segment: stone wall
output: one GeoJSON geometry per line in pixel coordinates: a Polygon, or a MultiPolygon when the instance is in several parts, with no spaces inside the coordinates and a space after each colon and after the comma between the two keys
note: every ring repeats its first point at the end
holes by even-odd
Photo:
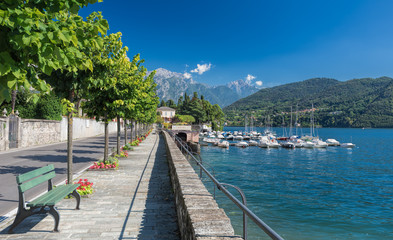
{"type": "Polygon", "coordinates": [[[8,150],[9,146],[8,135],[9,135],[8,128],[8,118],[4,118],[0,117],[0,151],[3,151],[8,150]]]}
{"type": "MultiPolygon", "coordinates": [[[[67,118],[63,117],[62,121],[35,119],[19,119],[18,130],[18,136],[17,147],[19,148],[54,143],[65,141],[67,141],[67,118]]],[[[73,118],[73,139],[85,138],[104,134],[104,123],[89,119],[77,118],[73,118]]],[[[9,123],[8,118],[0,118],[0,151],[4,151],[9,149],[9,123]]],[[[117,122],[110,122],[108,126],[109,133],[117,131],[117,122]]]]}
{"type": "Polygon", "coordinates": [[[33,119],[21,119],[20,130],[20,139],[17,147],[26,147],[46,144],[59,142],[60,140],[61,129],[60,126],[60,121],[49,120],[33,119]]]}
{"type": "Polygon", "coordinates": [[[166,140],[167,156],[169,164],[172,186],[174,190],[178,219],[179,227],[182,239],[193,240],[222,240],[226,239],[235,240],[239,240],[243,238],[235,235],[230,220],[225,213],[223,209],[219,208],[213,197],[205,187],[192,167],[183,155],[167,132],[163,132],[166,140]]]}

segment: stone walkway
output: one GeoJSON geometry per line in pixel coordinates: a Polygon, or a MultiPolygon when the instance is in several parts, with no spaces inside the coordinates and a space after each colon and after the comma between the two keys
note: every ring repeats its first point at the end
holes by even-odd
{"type": "Polygon", "coordinates": [[[57,205],[60,215],[59,233],[53,233],[54,221],[52,217],[43,215],[36,215],[28,218],[15,228],[15,234],[7,234],[8,226],[12,224],[13,218],[1,226],[0,239],[166,239],[171,240],[180,239],[179,234],[174,199],[171,188],[166,157],[166,151],[164,139],[153,131],[144,142],[130,151],[128,159],[120,159],[120,166],[118,170],[100,171],[87,171],[77,178],[87,179],[94,184],[95,191],[92,196],[81,200],[81,210],[74,210],[75,204],[75,199],[64,199],[57,205]]]}

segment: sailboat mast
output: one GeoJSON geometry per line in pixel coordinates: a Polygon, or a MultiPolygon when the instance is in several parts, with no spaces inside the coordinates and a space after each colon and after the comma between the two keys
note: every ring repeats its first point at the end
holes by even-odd
{"type": "Polygon", "coordinates": [[[314,134],[314,109],[313,104],[312,102],[312,107],[311,112],[312,110],[311,119],[311,135],[313,138],[314,134]]]}
{"type": "Polygon", "coordinates": [[[296,118],[295,122],[296,136],[298,136],[298,103],[296,106],[296,118]]]}
{"type": "Polygon", "coordinates": [[[245,132],[247,132],[247,115],[245,115],[245,132]]]}
{"type": "Polygon", "coordinates": [[[289,124],[289,137],[293,136],[292,135],[292,105],[291,108],[291,122],[289,124]]]}

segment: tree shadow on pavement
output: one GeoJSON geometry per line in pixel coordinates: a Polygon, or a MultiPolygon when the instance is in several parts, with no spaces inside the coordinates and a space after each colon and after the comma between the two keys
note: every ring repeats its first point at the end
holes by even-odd
{"type": "Polygon", "coordinates": [[[128,216],[135,213],[132,209],[135,199],[137,198],[138,190],[141,184],[148,184],[148,192],[147,192],[145,208],[143,212],[143,217],[140,230],[137,239],[164,239],[173,240],[180,239],[174,196],[172,190],[169,174],[169,169],[166,157],[166,152],[165,141],[161,135],[156,138],[160,140],[155,143],[158,144],[154,164],[152,168],[151,176],[149,182],[142,182],[147,167],[152,157],[150,152],[149,159],[146,164],[140,179],[128,212],[128,215],[126,219],[119,239],[136,239],[124,236],[125,227],[127,224],[128,216]]]}

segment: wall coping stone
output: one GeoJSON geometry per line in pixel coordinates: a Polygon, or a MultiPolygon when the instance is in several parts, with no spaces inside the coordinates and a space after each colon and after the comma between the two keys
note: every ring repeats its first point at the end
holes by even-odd
{"type": "Polygon", "coordinates": [[[169,164],[172,187],[174,191],[179,228],[182,239],[199,240],[242,240],[240,236],[234,234],[234,231],[230,221],[224,210],[220,208],[212,196],[208,191],[190,164],[178,148],[176,144],[172,139],[167,132],[163,131],[164,137],[166,141],[168,165],[169,164]]]}

